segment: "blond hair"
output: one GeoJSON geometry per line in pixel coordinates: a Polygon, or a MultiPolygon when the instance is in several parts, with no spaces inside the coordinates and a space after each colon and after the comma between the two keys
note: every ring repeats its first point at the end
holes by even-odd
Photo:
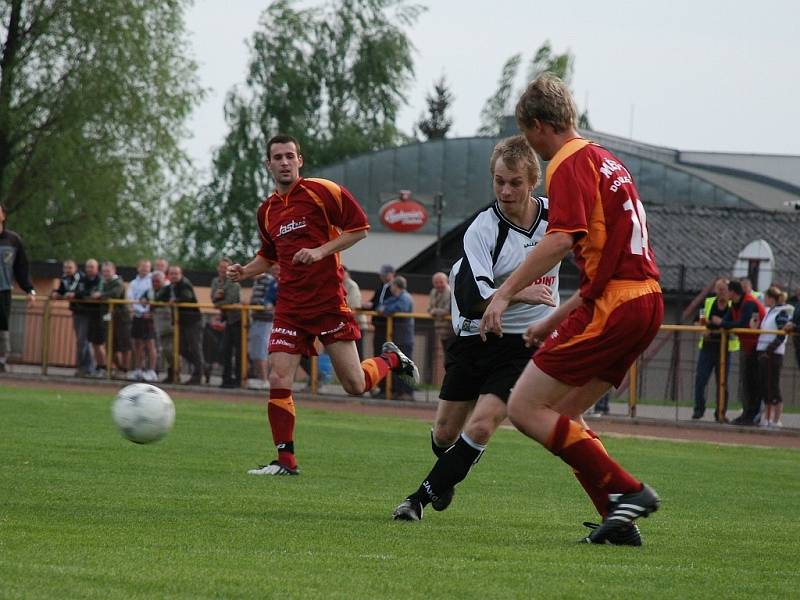
{"type": "Polygon", "coordinates": [[[557,134],[575,128],[577,120],[577,109],[571,93],[566,84],[554,74],[548,72],[543,74],[529,84],[516,105],[515,114],[518,123],[523,130],[532,128],[534,120],[551,125],[557,134]]]}
{"type": "Polygon", "coordinates": [[[535,153],[522,135],[516,135],[502,140],[496,144],[490,157],[490,172],[494,177],[496,162],[500,157],[509,169],[524,171],[531,187],[535,187],[539,182],[541,171],[538,159],[535,153]]]}
{"type": "Polygon", "coordinates": [[[770,297],[774,299],[778,304],[785,304],[788,297],[787,293],[782,290],[776,285],[772,285],[766,290],[765,295],[770,297]]]}

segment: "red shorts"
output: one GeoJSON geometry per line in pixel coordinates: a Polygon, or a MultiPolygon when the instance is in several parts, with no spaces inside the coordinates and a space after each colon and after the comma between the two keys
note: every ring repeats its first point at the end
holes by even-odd
{"type": "Polygon", "coordinates": [[[276,314],[269,340],[268,353],[281,352],[291,354],[300,354],[306,356],[316,356],[317,352],[314,343],[317,337],[325,345],[339,341],[354,341],[361,338],[361,333],[352,313],[348,314],[334,312],[307,316],[276,314]]]}
{"type": "Polygon", "coordinates": [[[545,342],[533,358],[534,363],[543,371],[552,377],[571,386],[580,387],[595,378],[606,381],[618,388],[635,359],[648,347],[658,332],[663,319],[663,299],[658,283],[652,280],[644,281],[631,281],[611,280],[602,296],[594,301],[587,301],[570,313],[545,342]]]}

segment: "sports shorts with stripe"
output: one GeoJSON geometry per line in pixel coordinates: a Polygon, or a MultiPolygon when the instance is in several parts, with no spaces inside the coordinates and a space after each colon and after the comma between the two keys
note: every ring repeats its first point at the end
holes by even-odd
{"type": "Polygon", "coordinates": [[[663,298],[658,283],[653,280],[640,281],[611,280],[601,297],[593,301],[586,301],[573,311],[568,316],[548,338],[533,358],[534,363],[543,371],[552,377],[571,386],[580,387],[595,378],[606,381],[618,388],[635,359],[643,353],[655,337],[663,320],[663,298]]]}

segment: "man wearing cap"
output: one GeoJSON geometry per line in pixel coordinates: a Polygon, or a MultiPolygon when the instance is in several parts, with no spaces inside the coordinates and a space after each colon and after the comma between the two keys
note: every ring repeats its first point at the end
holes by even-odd
{"type": "MultiPolygon", "coordinates": [[[[759,397],[759,387],[758,362],[756,349],[758,338],[758,334],[740,334],[742,365],[741,375],[743,388],[742,404],[743,408],[742,414],[731,422],[736,425],[755,425],[754,419],[758,415],[761,401],[759,397]]],[[[726,329],[743,328],[749,328],[758,329],[765,314],[765,308],[757,299],[750,294],[745,292],[741,282],[733,279],[728,285],[731,300],[731,304],[724,317],[711,316],[711,325],[726,329]]],[[[724,423],[724,415],[718,415],[718,419],[724,423]]]]}

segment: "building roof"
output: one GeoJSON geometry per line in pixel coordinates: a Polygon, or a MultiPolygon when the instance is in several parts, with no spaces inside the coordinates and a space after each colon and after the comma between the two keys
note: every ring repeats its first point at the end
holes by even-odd
{"type": "MultiPolygon", "coordinates": [[[[740,252],[752,241],[763,239],[771,246],[775,260],[774,280],[792,288],[800,284],[800,213],[796,213],[720,207],[667,206],[654,204],[646,206],[647,222],[650,238],[662,276],[662,287],[667,292],[696,292],[702,290],[715,276],[730,276],[740,252]]],[[[447,271],[463,252],[462,238],[477,212],[443,236],[441,243],[441,261],[436,263],[436,243],[431,244],[410,260],[399,267],[397,271],[430,274],[438,270],[447,271]]],[[[577,269],[570,259],[562,267],[562,287],[568,290],[577,288],[577,269]]]]}
{"type": "Polygon", "coordinates": [[[662,274],[662,286],[668,290],[699,291],[715,276],[730,275],[739,254],[750,242],[761,239],[767,242],[771,248],[775,259],[774,280],[792,288],[800,283],[800,213],[731,208],[653,205],[646,207],[648,228],[652,245],[662,274]]]}

